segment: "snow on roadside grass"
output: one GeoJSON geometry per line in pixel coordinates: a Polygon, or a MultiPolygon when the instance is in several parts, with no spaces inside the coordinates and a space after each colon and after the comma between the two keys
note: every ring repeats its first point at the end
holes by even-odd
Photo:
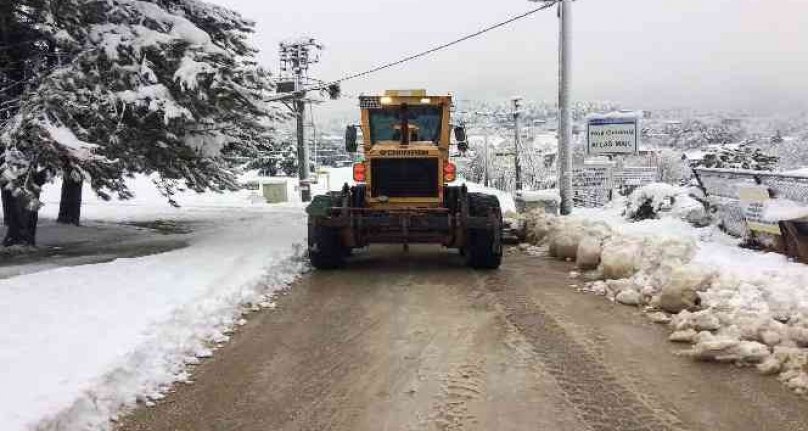
{"type": "Polygon", "coordinates": [[[0,281],[0,376],[0,422],[5,430],[109,429],[109,418],[136,401],[148,402],[161,398],[172,382],[188,380],[187,365],[192,365],[228,339],[228,334],[241,321],[243,312],[259,305],[269,306],[273,293],[288,286],[306,267],[302,257],[306,217],[300,205],[270,205],[250,202],[244,192],[216,196],[183,196],[191,205],[178,209],[168,206],[163,199],[144,193],[135,202],[103,203],[88,199],[85,213],[90,219],[105,220],[172,218],[194,221],[195,232],[190,235],[188,248],[139,258],[119,259],[106,263],[49,270],[0,281]]]}
{"type": "MultiPolygon", "coordinates": [[[[138,175],[126,183],[135,196],[130,199],[105,201],[99,198],[85,182],[82,204],[82,220],[106,221],[116,223],[138,221],[152,221],[157,218],[186,219],[209,219],[208,212],[213,211],[241,210],[247,212],[265,211],[267,205],[260,191],[243,190],[219,193],[215,192],[199,193],[191,191],[181,191],[173,197],[181,207],[177,208],[170,205],[167,200],[158,190],[152,180],[157,177],[138,175]]],[[[59,208],[61,181],[57,179],[53,183],[44,185],[41,200],[45,205],[40,211],[40,218],[56,218],[59,208]]],[[[291,203],[284,206],[292,206],[300,201],[291,189],[289,194],[291,203]]]]}
{"type": "Polygon", "coordinates": [[[590,280],[583,289],[627,305],[644,306],[651,321],[671,324],[671,341],[691,343],[691,347],[680,354],[696,359],[756,365],[761,372],[778,375],[782,382],[799,393],[808,391],[808,265],[790,262],[782,255],[741,249],[712,228],[696,228],[676,218],[686,215],[673,209],[671,216],[631,223],[621,218],[619,204],[605,210],[584,210],[572,217],[557,217],[535,212],[526,217],[528,239],[535,244],[548,244],[551,256],[575,260],[590,280]]]}

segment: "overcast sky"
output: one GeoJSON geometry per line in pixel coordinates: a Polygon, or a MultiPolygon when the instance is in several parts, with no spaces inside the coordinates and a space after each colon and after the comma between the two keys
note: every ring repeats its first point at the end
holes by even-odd
{"type": "MultiPolygon", "coordinates": [[[[607,100],[621,102],[626,108],[645,109],[692,107],[708,109],[777,111],[808,108],[808,0],[579,0],[574,3],[573,48],[573,94],[575,100],[607,100]]],[[[308,34],[327,46],[320,63],[312,67],[310,75],[330,81],[456,38],[536,6],[525,0],[303,0],[281,2],[270,0],[211,0],[237,10],[257,23],[255,41],[262,51],[260,60],[274,71],[278,70],[277,47],[279,40],[308,34]]],[[[452,92],[459,98],[506,100],[516,94],[532,99],[555,100],[557,81],[557,18],[555,12],[545,11],[428,57],[344,84],[343,90],[349,96],[364,93],[376,93],[386,88],[427,88],[432,92],[452,92]]],[[[354,100],[333,103],[322,111],[339,112],[355,105],[354,100]]]]}

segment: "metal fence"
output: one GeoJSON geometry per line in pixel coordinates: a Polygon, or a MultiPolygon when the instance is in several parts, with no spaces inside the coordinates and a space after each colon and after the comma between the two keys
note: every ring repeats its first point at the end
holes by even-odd
{"type": "Polygon", "coordinates": [[[709,168],[695,168],[694,172],[701,188],[717,210],[725,229],[730,233],[737,236],[744,236],[746,229],[744,211],[739,199],[739,190],[744,187],[757,185],[766,187],[769,191],[772,198],[780,198],[808,204],[808,175],[789,174],[744,170],[709,168]]]}
{"type": "Polygon", "coordinates": [[[584,165],[575,167],[573,171],[573,204],[578,207],[601,207],[607,204],[611,200],[615,190],[619,190],[624,195],[639,187],[659,181],[659,169],[655,167],[619,167],[604,165],[584,165]]]}
{"type": "Polygon", "coordinates": [[[614,171],[614,185],[619,188],[626,187],[639,187],[659,181],[660,175],[659,168],[654,166],[650,167],[632,167],[628,166],[614,171]]]}
{"type": "Polygon", "coordinates": [[[579,166],[574,168],[572,181],[573,191],[573,204],[577,207],[601,207],[605,205],[610,201],[613,187],[613,168],[610,166],[579,166]]]}

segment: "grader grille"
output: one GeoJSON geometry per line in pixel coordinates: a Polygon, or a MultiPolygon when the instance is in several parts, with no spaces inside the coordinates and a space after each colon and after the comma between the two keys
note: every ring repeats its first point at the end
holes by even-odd
{"type": "Polygon", "coordinates": [[[439,170],[437,158],[383,159],[371,160],[371,171],[372,181],[371,193],[372,197],[386,196],[391,198],[402,197],[437,197],[439,193],[439,170]]]}

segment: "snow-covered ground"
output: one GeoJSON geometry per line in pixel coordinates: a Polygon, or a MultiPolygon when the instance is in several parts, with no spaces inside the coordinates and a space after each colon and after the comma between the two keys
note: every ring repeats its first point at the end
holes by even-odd
{"type": "Polygon", "coordinates": [[[503,214],[516,211],[516,209],[513,197],[510,193],[505,192],[495,189],[486,187],[476,183],[460,180],[454,185],[458,185],[465,183],[470,192],[478,192],[492,194],[498,198],[503,214]]]}
{"type": "MultiPolygon", "coordinates": [[[[164,253],[135,258],[116,259],[105,263],[49,269],[0,281],[0,422],[3,430],[44,429],[103,429],[120,408],[135,401],[159,398],[172,382],[188,379],[187,366],[210,354],[241,321],[243,312],[253,307],[271,307],[272,294],[294,280],[305,268],[302,256],[306,217],[299,203],[267,205],[249,191],[213,195],[183,194],[177,198],[182,208],[172,208],[145,177],[138,177],[133,183],[137,198],[124,202],[103,202],[86,193],[82,216],[88,226],[68,230],[77,241],[111,241],[91,227],[123,222],[169,220],[190,226],[192,232],[184,236],[189,246],[164,253]]],[[[43,219],[56,217],[59,187],[57,183],[45,189],[43,219]]]]}
{"type": "MultiPolygon", "coordinates": [[[[713,226],[698,228],[681,219],[700,220],[685,198],[685,204],[676,204],[662,212],[662,218],[630,222],[621,214],[627,202],[618,202],[604,209],[576,209],[574,217],[558,217],[534,214],[527,219],[530,241],[549,246],[548,252],[556,257],[576,260],[583,273],[574,275],[584,279],[576,285],[583,290],[603,295],[617,302],[643,307],[652,321],[670,324],[672,341],[691,343],[691,348],[679,353],[700,360],[709,360],[757,366],[762,373],[777,374],[782,382],[799,393],[808,391],[808,266],[790,261],[783,255],[738,248],[736,239],[726,236],[713,226]]],[[[637,193],[655,194],[654,185],[637,193]]],[[[540,248],[524,247],[530,252],[543,253],[540,248]]],[[[628,209],[634,205],[629,198],[628,209]]]]}
{"type": "Polygon", "coordinates": [[[169,221],[159,222],[154,226],[160,229],[149,228],[155,223],[147,222],[118,223],[103,221],[84,221],[81,226],[65,225],[46,218],[39,221],[37,231],[37,249],[0,248],[0,279],[61,267],[105,262],[122,257],[135,257],[153,254],[187,246],[187,226],[179,226],[169,221]]]}

